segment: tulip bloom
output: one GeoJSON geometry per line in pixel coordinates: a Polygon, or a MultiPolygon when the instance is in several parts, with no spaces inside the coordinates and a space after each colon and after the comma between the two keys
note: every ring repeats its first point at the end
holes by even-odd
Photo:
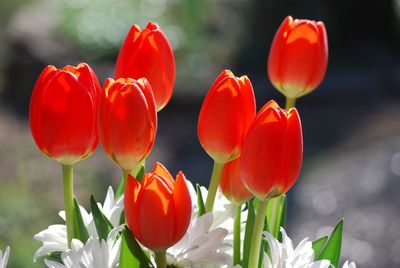
{"type": "Polygon", "coordinates": [[[223,193],[226,198],[236,205],[240,205],[249,200],[253,195],[247,189],[242,180],[240,176],[240,157],[239,157],[225,164],[222,171],[220,185],[221,192],[223,193]]]}
{"type": "Polygon", "coordinates": [[[86,63],[82,63],[77,66],[66,66],[62,70],[50,65],[45,67],[37,80],[32,93],[30,104],[30,111],[29,116],[32,135],[38,147],[43,153],[65,165],[71,165],[87,157],[92,154],[98,144],[97,115],[98,99],[100,88],[97,78],[93,70],[86,63]]]}
{"type": "Polygon", "coordinates": [[[314,90],[321,82],[326,71],[328,59],[328,41],[324,23],[320,21],[319,22],[301,19],[294,19],[290,16],[287,16],[276,33],[270,50],[268,62],[268,75],[274,86],[288,98],[297,98],[307,94],[314,90]]]}
{"type": "Polygon", "coordinates": [[[128,226],[138,241],[148,248],[154,251],[164,251],[171,246],[178,242],[185,234],[189,225],[191,217],[191,198],[184,174],[179,171],[174,182],[171,175],[165,167],[159,163],[156,163],[152,173],[146,173],[140,184],[136,179],[129,175],[125,191],[125,197],[124,201],[125,213],[128,226]]]}
{"type": "Polygon", "coordinates": [[[139,25],[133,25],[130,30],[120,50],[116,64],[115,79],[122,78],[131,78],[138,79],[143,77],[147,79],[151,84],[156,104],[157,111],[161,110],[168,102],[171,97],[174,85],[175,75],[175,64],[173,52],[170,44],[167,38],[157,24],[149,22],[146,28],[141,31],[139,25]]]}
{"type": "Polygon", "coordinates": [[[288,111],[280,108],[275,101],[270,101],[263,107],[257,115],[244,141],[241,157],[241,178],[248,188],[258,199],[263,200],[267,198],[278,196],[288,191],[296,181],[299,175],[302,161],[303,148],[301,122],[297,111],[294,107],[288,111]]]}
{"type": "Polygon", "coordinates": [[[155,140],[157,125],[157,117],[154,99],[150,85],[146,79],[135,80],[130,78],[126,79],[121,78],[115,81],[109,77],[104,84],[100,99],[99,108],[99,137],[105,151],[122,169],[129,172],[143,160],[148,156],[154,144],[155,140]]]}
{"type": "Polygon", "coordinates": [[[202,105],[198,122],[198,134],[201,145],[210,156],[218,163],[225,163],[234,159],[240,155],[242,141],[256,114],[256,107],[254,94],[251,82],[247,76],[237,77],[229,70],[224,70],[217,78],[211,87],[202,105]]]}

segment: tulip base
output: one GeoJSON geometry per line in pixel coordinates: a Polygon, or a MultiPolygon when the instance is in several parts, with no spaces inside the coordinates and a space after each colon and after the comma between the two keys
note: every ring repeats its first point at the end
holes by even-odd
{"type": "Polygon", "coordinates": [[[165,249],[164,251],[155,251],[155,260],[157,267],[158,268],[167,268],[166,253],[165,249]]]}

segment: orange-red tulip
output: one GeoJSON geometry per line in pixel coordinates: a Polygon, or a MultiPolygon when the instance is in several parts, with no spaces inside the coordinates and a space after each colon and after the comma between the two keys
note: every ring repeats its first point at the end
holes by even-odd
{"type": "Polygon", "coordinates": [[[151,174],[146,172],[140,184],[133,176],[128,176],[128,180],[126,186],[124,203],[126,220],[129,228],[139,242],[148,248],[154,251],[165,250],[179,241],[185,234],[189,225],[191,216],[191,199],[184,174],[181,172],[178,173],[175,181],[171,175],[165,167],[157,162],[151,174]]]}
{"type": "Polygon", "coordinates": [[[294,19],[290,16],[287,16],[276,33],[270,50],[268,62],[268,71],[269,77],[275,87],[288,98],[297,98],[309,93],[317,87],[321,82],[326,71],[328,59],[328,41],[324,23],[320,21],[319,22],[301,19],[294,19]]]}
{"type": "Polygon", "coordinates": [[[98,143],[97,114],[98,99],[100,88],[97,78],[93,70],[86,63],[82,63],[77,66],[66,66],[62,70],[50,65],[45,67],[37,80],[31,96],[29,118],[30,116],[30,126],[33,138],[41,151],[48,156],[66,165],[71,165],[89,156],[95,149],[98,143]]]}
{"type": "Polygon", "coordinates": [[[221,191],[227,199],[228,199],[233,203],[237,205],[241,205],[248,200],[253,196],[247,189],[245,185],[244,185],[240,176],[240,157],[239,157],[225,164],[223,168],[221,176],[220,187],[221,191]]]}
{"type": "Polygon", "coordinates": [[[268,197],[274,197],[279,195],[288,191],[298,178],[301,167],[303,151],[303,145],[301,123],[297,110],[293,108],[288,111],[280,108],[274,101],[269,101],[258,113],[244,141],[241,157],[241,178],[248,188],[258,199],[263,200],[268,197]]]}
{"type": "Polygon", "coordinates": [[[109,77],[106,81],[101,94],[99,106],[99,137],[105,151],[111,159],[112,159],[126,171],[130,171],[148,156],[154,144],[157,126],[157,116],[154,99],[150,85],[146,79],[135,80],[130,78],[126,79],[121,78],[115,81],[109,77]]]}
{"type": "Polygon", "coordinates": [[[171,97],[173,91],[175,76],[175,64],[173,52],[170,44],[167,38],[158,25],[150,21],[146,28],[141,31],[139,25],[133,25],[130,30],[120,50],[116,64],[115,79],[120,78],[131,78],[138,79],[143,77],[148,79],[152,87],[157,109],[159,111],[166,105],[171,97]]]}
{"type": "Polygon", "coordinates": [[[198,122],[198,134],[200,142],[207,153],[218,163],[225,163],[236,158],[240,155],[241,147],[243,139],[255,116],[256,112],[255,98],[251,82],[247,76],[237,77],[229,70],[224,70],[217,78],[211,87],[202,105],[198,122]]]}

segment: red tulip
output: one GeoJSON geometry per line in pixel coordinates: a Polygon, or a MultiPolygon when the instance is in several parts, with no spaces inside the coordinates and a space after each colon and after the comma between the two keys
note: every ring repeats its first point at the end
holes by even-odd
{"type": "Polygon", "coordinates": [[[150,84],[144,79],[135,80],[130,78],[126,79],[121,78],[115,81],[110,78],[106,80],[100,99],[99,110],[99,137],[105,151],[111,159],[112,159],[126,171],[130,171],[148,156],[154,144],[157,126],[157,116],[155,108],[155,103],[150,84]]]}
{"type": "Polygon", "coordinates": [[[321,82],[326,71],[328,59],[328,44],[326,30],[323,22],[319,22],[308,20],[293,19],[291,16],[287,16],[276,33],[270,50],[268,62],[268,71],[269,77],[275,87],[287,97],[292,98],[297,98],[309,93],[317,87],[321,82]]]}
{"type": "Polygon", "coordinates": [[[274,101],[269,101],[258,113],[244,141],[241,157],[241,178],[251,192],[259,199],[263,200],[268,197],[275,197],[288,191],[296,181],[299,175],[301,167],[303,150],[301,123],[297,110],[293,108],[288,111],[280,108],[274,101]]]}
{"type": "Polygon", "coordinates": [[[41,151],[48,156],[66,165],[71,165],[87,157],[92,154],[98,144],[97,115],[98,95],[99,97],[100,87],[97,78],[93,70],[86,63],[82,63],[75,67],[71,66],[66,66],[62,70],[50,65],[45,67],[37,80],[32,93],[30,104],[30,126],[33,138],[41,151]]]}
{"type": "Polygon", "coordinates": [[[245,185],[244,185],[240,176],[240,157],[239,157],[225,164],[223,168],[221,176],[220,187],[221,191],[227,199],[228,199],[233,203],[237,205],[241,205],[248,200],[253,196],[247,189],[245,185]]]}
{"type": "Polygon", "coordinates": [[[139,242],[148,248],[154,251],[165,250],[179,241],[185,234],[189,225],[191,216],[191,199],[184,174],[179,171],[174,182],[171,175],[165,167],[157,162],[152,172],[144,175],[141,183],[131,176],[128,177],[125,193],[124,205],[127,223],[129,228],[139,242]]]}
{"type": "Polygon", "coordinates": [[[157,109],[159,111],[166,105],[171,97],[173,89],[175,77],[175,63],[172,49],[167,38],[157,24],[149,22],[146,28],[141,31],[139,25],[133,25],[130,30],[120,50],[116,64],[115,79],[120,78],[131,78],[138,79],[142,77],[147,78],[152,87],[157,109]]]}
{"type": "Polygon", "coordinates": [[[251,83],[247,76],[237,77],[229,70],[225,70],[219,75],[210,89],[202,105],[198,122],[198,135],[201,144],[208,154],[218,163],[225,163],[234,159],[240,155],[242,141],[256,113],[255,97],[251,83]]]}

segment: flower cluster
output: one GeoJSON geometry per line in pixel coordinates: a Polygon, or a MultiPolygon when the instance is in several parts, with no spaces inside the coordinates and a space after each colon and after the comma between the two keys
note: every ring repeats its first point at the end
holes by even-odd
{"type": "MultiPolygon", "coordinates": [[[[85,63],[60,69],[48,65],[40,75],[33,89],[30,106],[30,125],[34,140],[44,154],[60,163],[63,171],[64,210],[59,214],[66,224],[51,225],[34,237],[43,244],[35,253],[34,260],[44,257],[44,263],[51,268],[94,267],[98,268],[131,267],[241,267],[245,268],[322,267],[338,266],[339,262],[343,221],[340,221],[330,236],[311,241],[305,239],[295,248],[283,228],[286,208],[286,194],[299,178],[303,155],[303,139],[300,115],[294,106],[296,99],[314,90],[321,82],[326,71],[328,55],[327,35],[323,23],[287,17],[278,30],[271,47],[268,63],[268,74],[274,86],[287,97],[285,110],[271,99],[257,112],[252,82],[246,75],[237,78],[230,70],[222,71],[211,86],[204,100],[198,119],[198,136],[203,149],[215,161],[208,189],[200,186],[193,187],[182,172],[173,177],[165,166],[157,162],[151,171],[146,172],[145,162],[155,143],[158,122],[157,112],[166,106],[172,95],[175,77],[175,60],[169,41],[158,25],[151,22],[141,31],[138,25],[132,26],[121,48],[115,67],[115,77],[106,79],[101,88],[93,69],[85,63]],[[73,194],[73,165],[91,155],[100,141],[106,153],[121,169],[123,175],[117,190],[109,188],[103,205],[92,196],[90,202],[91,212],[81,206],[73,194]]],[[[8,248],[3,258],[0,251],[0,267],[4,267],[10,253],[8,248]]],[[[344,267],[355,267],[354,263],[345,262],[344,267]]]]}

